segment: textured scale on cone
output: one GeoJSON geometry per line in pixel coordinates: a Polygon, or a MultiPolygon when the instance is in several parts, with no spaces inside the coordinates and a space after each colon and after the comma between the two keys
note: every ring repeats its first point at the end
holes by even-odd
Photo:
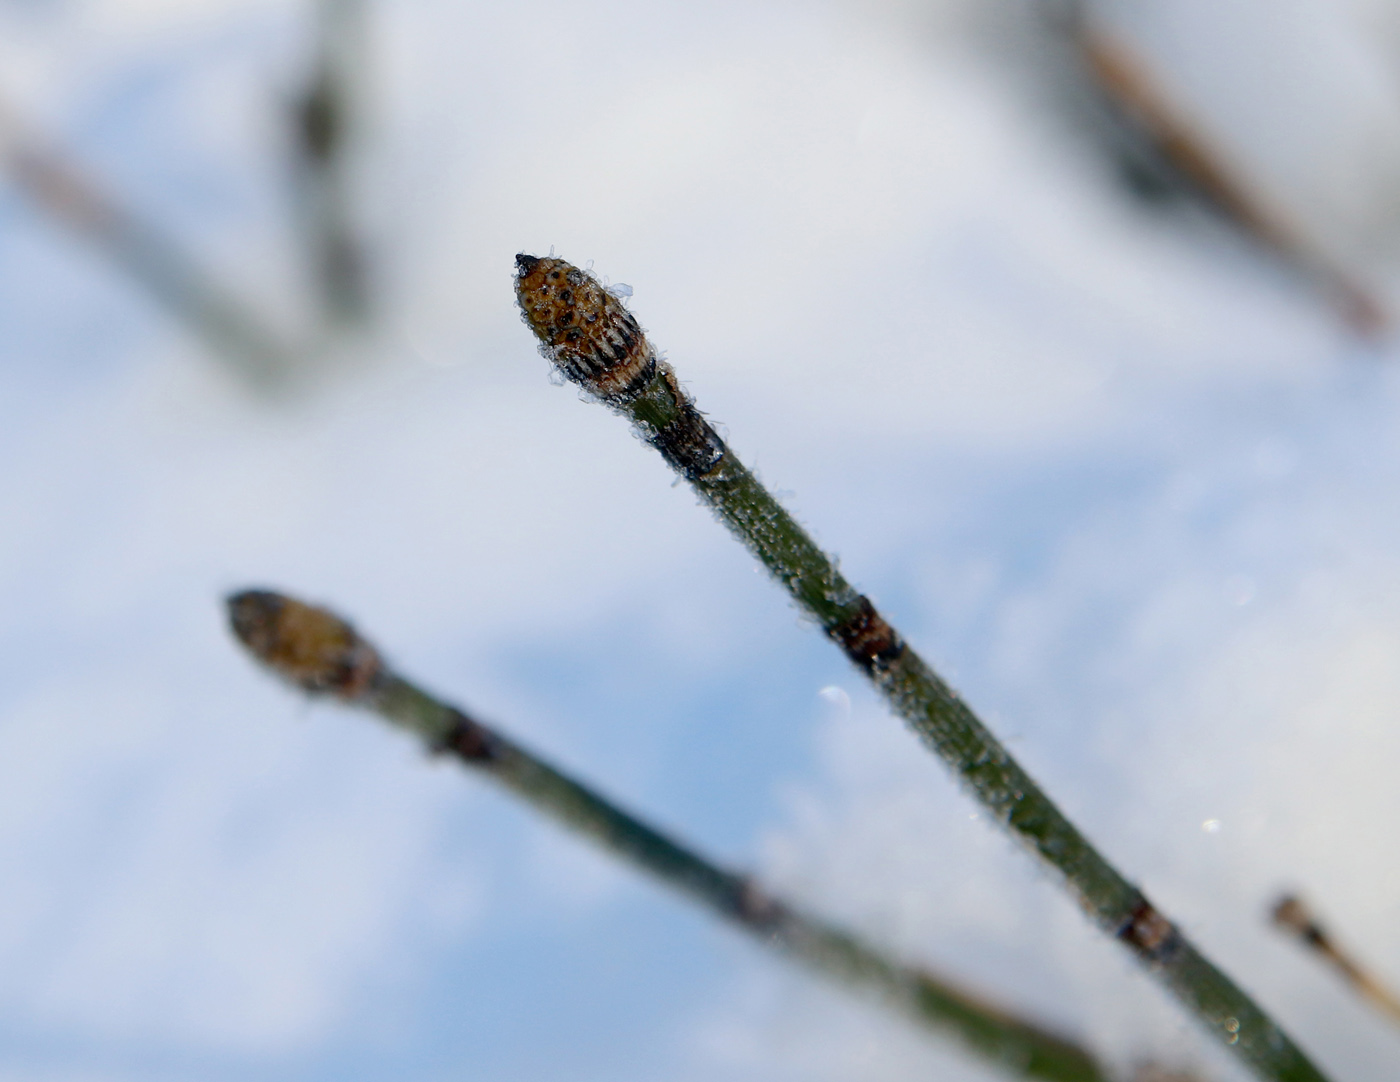
{"type": "Polygon", "coordinates": [[[656,355],[637,322],[625,306],[592,275],[560,259],[517,254],[516,294],[525,321],[540,342],[541,351],[566,377],[607,402],[622,402],[638,393],[653,376],[656,368],[656,355]]]}

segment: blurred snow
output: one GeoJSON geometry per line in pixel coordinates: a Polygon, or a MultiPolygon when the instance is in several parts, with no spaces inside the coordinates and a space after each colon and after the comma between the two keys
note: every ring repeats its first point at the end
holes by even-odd
{"type": "MultiPolygon", "coordinates": [[[[220,596],[243,585],[271,585],[340,607],[412,673],[729,861],[760,866],[795,895],[1129,1062],[1150,1054],[1224,1081],[1240,1074],[997,832],[620,421],[551,383],[512,306],[511,256],[550,248],[636,289],[632,307],[733,442],[1096,840],[1341,1079],[1388,1080],[1399,1039],[1263,923],[1275,890],[1297,886],[1384,972],[1400,980],[1400,872],[1384,858],[1395,818],[1400,619],[1398,384],[1390,348],[1359,345],[1309,287],[1209,216],[1134,203],[1070,128],[1040,72],[1007,67],[1036,27],[1015,3],[404,3],[376,8],[379,163],[369,181],[392,300],[379,338],[279,401],[247,394],[127,282],[8,187],[0,188],[0,657],[0,1080],[334,1079],[984,1079],[987,1069],[776,962],[372,722],[296,701],[240,658],[223,630],[220,596]]],[[[0,90],[247,294],[287,316],[301,303],[276,118],[298,84],[309,16],[291,5],[14,0],[0,11],[0,90]]],[[[1104,9],[1217,141],[1322,241],[1384,280],[1394,259],[1400,16],[1389,2],[1137,2],[1104,9]]]]}

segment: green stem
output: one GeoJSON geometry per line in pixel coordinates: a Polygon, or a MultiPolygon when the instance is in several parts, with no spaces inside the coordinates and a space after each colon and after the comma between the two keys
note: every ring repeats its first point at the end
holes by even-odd
{"type": "Polygon", "coordinates": [[[1281,1082],[1323,1082],[1324,1076],[1266,1013],[1214,965],[1090,844],[967,706],[840,573],[835,564],[730,450],[684,392],[669,365],[659,360],[631,314],[588,275],[558,259],[517,256],[517,292],[527,323],[542,341],[542,350],[566,375],[633,420],[642,436],[651,443],[885,696],[892,707],[963,780],[989,813],[1063,875],[1073,894],[1101,928],[1129,946],[1144,964],[1215,1036],[1263,1078],[1281,1082]]]}
{"type": "Polygon", "coordinates": [[[898,963],[846,933],[768,896],[747,877],[724,869],[637,818],[517,744],[431,696],[391,671],[376,648],[336,614],[268,590],[247,590],[228,598],[231,628],[250,653],[284,679],[310,693],[330,696],[374,711],[420,737],[434,752],[454,754],[464,763],[491,776],[538,809],[792,957],[832,977],[873,990],[914,1019],[938,1031],[959,1037],[967,1047],[1009,1072],[1053,1082],[1107,1082],[1107,1076],[1084,1050],[975,998],[925,972],[898,963]]]}
{"type": "Polygon", "coordinates": [[[846,932],[799,911],[766,894],[747,877],[719,867],[680,842],[660,832],[529,751],[395,675],[386,673],[362,704],[423,738],[432,749],[451,753],[470,766],[488,774],[531,805],[792,958],[841,981],[867,987],[917,1021],[960,1039],[964,1045],[1010,1073],[1057,1082],[1107,1082],[1108,1077],[1087,1051],[977,999],[922,970],[900,964],[846,932]]]}

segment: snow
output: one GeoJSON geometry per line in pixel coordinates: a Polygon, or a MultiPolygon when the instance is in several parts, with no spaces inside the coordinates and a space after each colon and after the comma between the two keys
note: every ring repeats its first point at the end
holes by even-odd
{"type": "MultiPolygon", "coordinates": [[[[1400,645],[1400,449],[1392,347],[1358,341],[1307,283],[1209,216],[1136,203],[1059,108],[1047,72],[1009,66],[1030,30],[1013,4],[533,3],[491,6],[415,0],[375,8],[378,150],[367,186],[389,293],[378,338],[275,399],[250,392],[86,245],[0,187],[0,893],[0,1081],[45,1082],[211,1079],[985,1079],[990,1070],[772,959],[368,719],[298,701],[240,657],[222,624],[221,596],[243,586],[273,586],[338,607],[408,672],[729,862],[758,868],[795,897],[1084,1040],[1120,1065],[1150,1056],[1223,1080],[1243,1076],[968,800],[621,420],[552,384],[512,304],[512,256],[551,249],[635,290],[630,306],[729,439],[1086,831],[1340,1080],[1391,1078],[1398,1036],[1265,922],[1276,891],[1298,887],[1380,972],[1400,982],[1400,874],[1389,860],[1400,645]]],[[[295,88],[309,18],[292,6],[69,1],[0,11],[0,91],[254,300],[285,316],[301,302],[275,112],[295,88]]],[[[1203,125],[1290,214],[1387,291],[1393,270],[1400,14],[1387,2],[1184,3],[1142,0],[1107,11],[1203,125]]]]}

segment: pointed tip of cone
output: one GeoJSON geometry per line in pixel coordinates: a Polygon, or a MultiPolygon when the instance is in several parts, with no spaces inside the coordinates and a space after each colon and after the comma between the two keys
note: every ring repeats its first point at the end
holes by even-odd
{"type": "Polygon", "coordinates": [[[345,620],[331,612],[270,590],[250,589],[229,595],[226,600],[233,633],[255,658],[288,681],[308,692],[333,694],[347,700],[355,700],[370,692],[385,671],[377,651],[345,620]]]}
{"type": "Polygon", "coordinates": [[[515,261],[518,272],[523,275],[530,274],[540,262],[540,258],[524,253],[520,253],[515,256],[515,261]]]}
{"type": "Polygon", "coordinates": [[[276,592],[259,589],[247,589],[228,595],[225,600],[231,627],[238,640],[257,654],[259,644],[265,637],[267,629],[273,625],[288,599],[276,592]]]}

